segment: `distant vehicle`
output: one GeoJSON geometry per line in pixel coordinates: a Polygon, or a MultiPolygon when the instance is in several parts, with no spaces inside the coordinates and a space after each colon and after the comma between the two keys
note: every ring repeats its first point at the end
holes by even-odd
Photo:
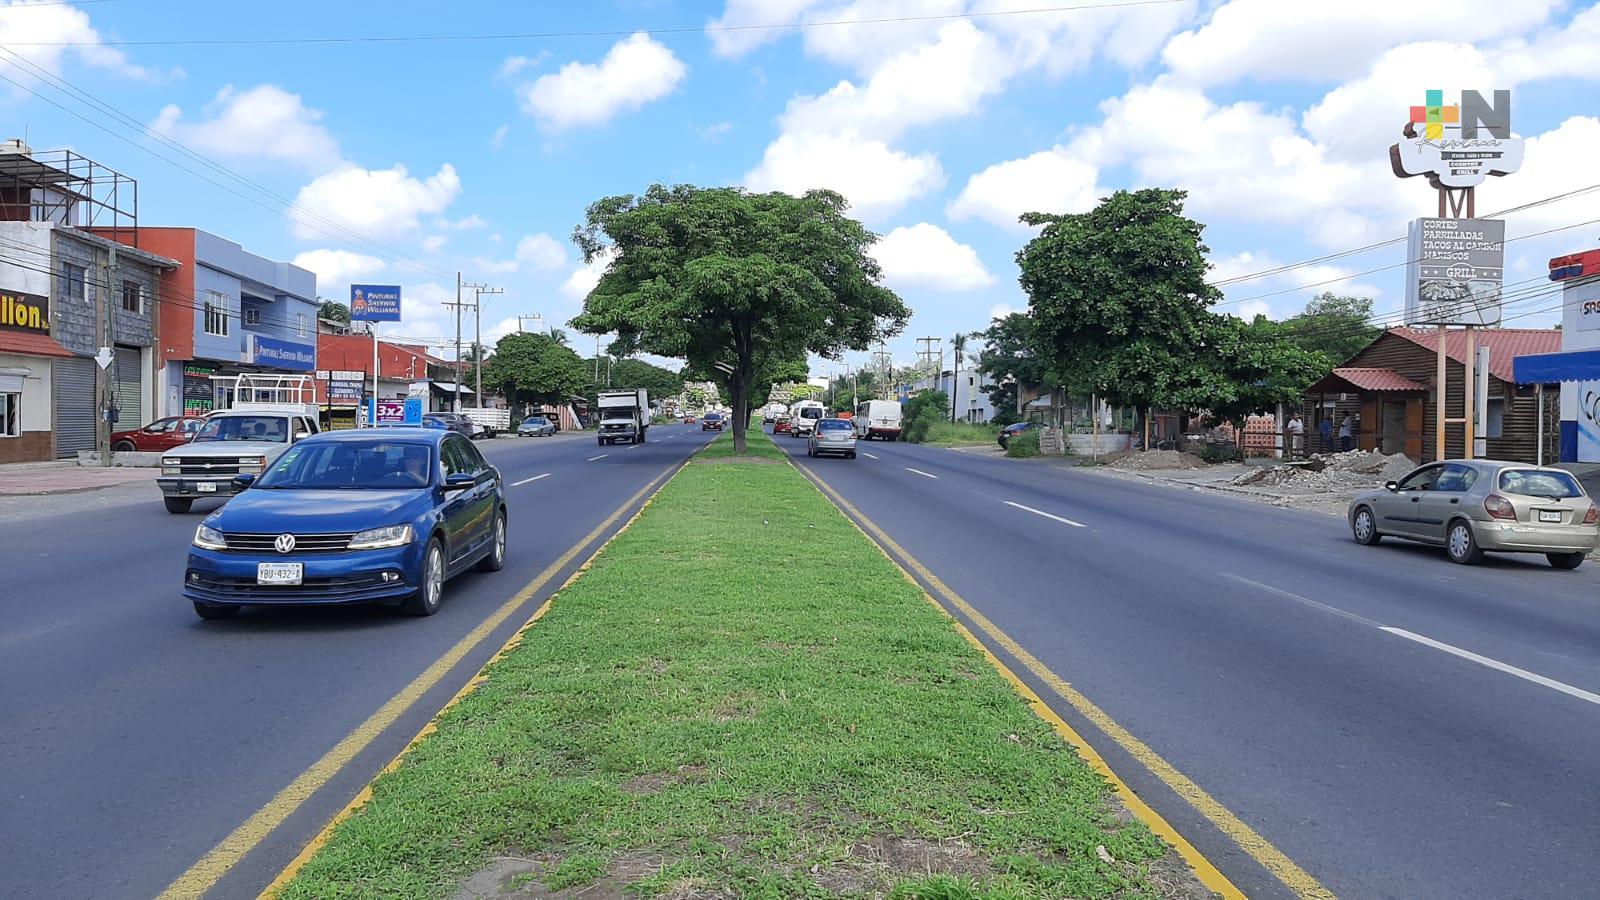
{"type": "Polygon", "coordinates": [[[856,438],[854,429],[849,421],[841,418],[824,418],[817,421],[808,439],[808,456],[817,457],[828,454],[839,454],[851,459],[856,458],[856,438]]]}
{"type": "Polygon", "coordinates": [[[774,434],[784,434],[791,433],[791,417],[787,414],[780,414],[774,418],[773,431],[774,434]]]}
{"type": "Polygon", "coordinates": [[[438,412],[436,413],[427,413],[423,416],[425,422],[441,423],[447,428],[469,438],[476,438],[483,432],[482,427],[468,419],[462,414],[450,412],[438,412]]]}
{"type": "Polygon", "coordinates": [[[647,436],[650,414],[647,390],[640,388],[635,390],[601,391],[598,396],[600,419],[598,430],[598,444],[605,445],[619,442],[634,443],[645,443],[647,436]]]}
{"type": "Polygon", "coordinates": [[[258,475],[292,445],[319,432],[319,417],[312,376],[280,376],[240,375],[235,382],[234,395],[238,399],[231,408],[210,414],[191,441],[164,452],[157,481],[167,510],[175,514],[188,512],[196,499],[231,495],[238,489],[234,479],[239,474],[258,475]]]}
{"type": "Polygon", "coordinates": [[[714,430],[720,432],[722,431],[727,423],[722,414],[718,412],[707,412],[701,420],[701,427],[702,431],[714,430]]]}
{"type": "Polygon", "coordinates": [[[492,407],[468,407],[461,412],[468,420],[484,429],[483,437],[495,438],[498,434],[511,431],[510,420],[510,413],[508,409],[492,407]]]}
{"type": "Polygon", "coordinates": [[[852,423],[858,438],[868,440],[876,439],[893,441],[897,440],[901,432],[902,418],[902,408],[900,402],[885,400],[867,400],[858,404],[852,423]]]}
{"type": "Polygon", "coordinates": [[[682,419],[682,424],[695,424],[697,418],[693,415],[685,415],[682,419]]]}
{"type": "Polygon", "coordinates": [[[556,431],[554,424],[543,416],[532,416],[522,420],[519,424],[516,432],[519,437],[536,436],[553,436],[556,431]]]}
{"type": "Polygon", "coordinates": [[[439,610],[444,581],[472,567],[497,572],[505,563],[507,512],[500,474],[464,436],[445,431],[398,427],[332,432],[308,438],[283,455],[259,478],[240,474],[240,495],[198,525],[188,557],[183,590],[202,619],[234,617],[242,606],[327,605],[398,603],[407,614],[426,616],[439,610]]]}
{"type": "Polygon", "coordinates": [[[1384,487],[1358,495],[1349,506],[1348,517],[1354,539],[1364,545],[1377,544],[1385,535],[1444,547],[1450,560],[1460,564],[1477,563],[1485,552],[1544,553],[1552,567],[1575,570],[1600,542],[1600,511],[1575,477],[1565,470],[1489,460],[1448,460],[1423,466],[1384,487]]]}
{"type": "Polygon", "coordinates": [[[110,438],[111,450],[118,452],[159,452],[177,447],[189,442],[207,420],[202,416],[197,415],[167,416],[138,429],[114,432],[110,438]]]}
{"type": "Polygon", "coordinates": [[[790,433],[796,436],[807,435],[814,431],[817,422],[827,416],[823,403],[815,401],[806,400],[797,402],[791,406],[791,429],[790,433]]]}
{"type": "Polygon", "coordinates": [[[1007,426],[1000,431],[997,437],[997,441],[1000,447],[1007,448],[1009,440],[1016,435],[1028,431],[1039,429],[1043,427],[1041,423],[1034,421],[1014,423],[1007,426]]]}

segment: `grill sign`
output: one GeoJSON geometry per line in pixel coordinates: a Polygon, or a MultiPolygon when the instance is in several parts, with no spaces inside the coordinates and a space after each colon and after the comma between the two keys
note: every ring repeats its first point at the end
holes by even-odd
{"type": "Polygon", "coordinates": [[[48,334],[50,329],[49,318],[49,300],[43,296],[16,292],[4,291],[0,293],[0,327],[48,334]]]}
{"type": "Polygon", "coordinates": [[[1421,218],[1410,226],[1408,247],[1406,321],[1407,325],[1494,325],[1500,323],[1504,249],[1504,222],[1500,220],[1421,218]]]}

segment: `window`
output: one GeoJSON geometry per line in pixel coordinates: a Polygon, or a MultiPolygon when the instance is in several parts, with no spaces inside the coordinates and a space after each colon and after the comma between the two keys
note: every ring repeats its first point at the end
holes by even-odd
{"type": "Polygon", "coordinates": [[[1441,473],[1442,467],[1435,465],[1426,467],[1418,470],[1409,475],[1399,483],[1398,488],[1402,490],[1431,490],[1441,473]]]}
{"type": "Polygon", "coordinates": [[[70,263],[62,263],[61,282],[62,293],[65,298],[82,300],[86,300],[86,269],[82,266],[75,265],[70,263]]]}
{"type": "Polygon", "coordinates": [[[259,326],[261,323],[261,311],[259,307],[244,307],[242,311],[242,324],[249,326],[259,326]]]}
{"type": "Polygon", "coordinates": [[[442,461],[446,475],[465,474],[476,474],[476,468],[468,452],[471,448],[462,438],[446,439],[441,448],[442,461]]]}
{"type": "Polygon", "coordinates": [[[1470,489],[1478,476],[1477,470],[1468,466],[1457,464],[1450,464],[1445,466],[1434,487],[1435,490],[1446,492],[1464,492],[1470,489]]]}
{"type": "Polygon", "coordinates": [[[144,309],[142,293],[142,288],[137,282],[124,280],[122,286],[122,310],[133,313],[142,313],[144,309]]]}
{"type": "Polygon", "coordinates": [[[204,329],[207,334],[226,337],[229,333],[229,307],[227,295],[216,292],[209,292],[204,304],[204,329]]]}
{"type": "Polygon", "coordinates": [[[1583,489],[1571,475],[1563,471],[1551,470],[1504,470],[1499,478],[1499,489],[1507,493],[1550,499],[1567,499],[1585,496],[1583,489]]]}
{"type": "Polygon", "coordinates": [[[1484,425],[1484,434],[1486,438],[1501,438],[1503,434],[1503,428],[1506,405],[1506,400],[1502,397],[1492,398],[1487,401],[1487,410],[1484,425]]]}
{"type": "Polygon", "coordinates": [[[297,315],[297,332],[300,337],[306,337],[310,335],[309,326],[309,320],[307,314],[301,313],[297,315]]]}
{"type": "Polygon", "coordinates": [[[0,437],[20,437],[20,415],[21,393],[0,393],[0,437]]]}

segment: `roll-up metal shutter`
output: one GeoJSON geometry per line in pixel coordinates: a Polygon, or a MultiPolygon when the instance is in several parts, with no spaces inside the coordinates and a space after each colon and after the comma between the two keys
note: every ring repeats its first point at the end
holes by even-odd
{"type": "Polygon", "coordinates": [[[138,429],[149,422],[146,413],[146,399],[141,362],[141,354],[139,348],[118,347],[115,351],[114,387],[118,418],[113,430],[138,429]]]}
{"type": "Polygon", "coordinates": [[[52,375],[55,397],[54,421],[58,458],[74,458],[79,450],[93,450],[95,445],[95,391],[97,366],[93,359],[78,357],[70,359],[55,359],[52,365],[52,375]]]}

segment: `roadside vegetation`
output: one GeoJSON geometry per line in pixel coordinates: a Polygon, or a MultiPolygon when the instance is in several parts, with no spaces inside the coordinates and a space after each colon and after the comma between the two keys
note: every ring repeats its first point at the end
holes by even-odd
{"type": "MultiPolygon", "coordinates": [[[[483,685],[452,708],[398,768],[376,781],[370,802],[343,823],[285,891],[286,897],[450,897],[464,881],[483,896],[514,889],[539,897],[561,888],[604,896],[903,897],[1187,897],[1196,885],[1176,857],[1143,826],[1122,814],[1106,784],[1040,719],[936,607],[787,463],[750,464],[725,434],[663,489],[634,526],[615,540],[510,651],[490,667],[483,685]]],[[[752,436],[754,459],[780,459],[771,441],[752,436]]]]}
{"type": "Polygon", "coordinates": [[[1007,444],[1006,455],[1012,458],[1031,458],[1041,456],[1039,430],[1027,430],[1010,437],[1007,444]]]}
{"type": "Polygon", "coordinates": [[[952,422],[942,421],[930,425],[921,443],[942,446],[960,446],[981,445],[994,446],[1001,426],[991,423],[952,422]]]}

